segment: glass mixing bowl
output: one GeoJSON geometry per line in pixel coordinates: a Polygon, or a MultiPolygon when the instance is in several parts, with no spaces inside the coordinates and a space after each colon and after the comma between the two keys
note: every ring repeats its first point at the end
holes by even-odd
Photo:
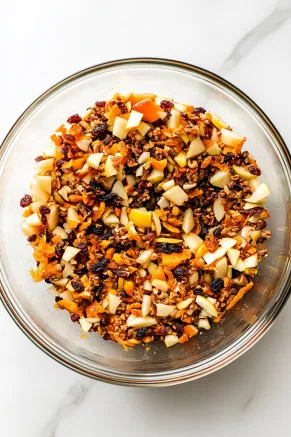
{"type": "Polygon", "coordinates": [[[188,381],[208,374],[228,364],[247,350],[266,332],[285,303],[290,291],[290,225],[291,221],[290,200],[290,155],[280,135],[262,110],[240,90],[221,78],[203,69],[179,62],[155,59],[129,59],[111,62],[86,69],[62,81],[43,94],[25,111],[12,128],[2,145],[0,159],[0,237],[1,247],[0,262],[1,298],[6,308],[23,332],[46,353],[64,365],[85,375],[104,381],[128,385],[151,386],[169,385],[188,381]],[[40,154],[41,146],[46,143],[53,130],[72,114],[77,112],[81,113],[97,100],[106,100],[117,90],[133,90],[137,92],[151,92],[163,96],[174,97],[176,101],[204,107],[218,114],[232,125],[237,132],[248,137],[246,148],[256,156],[263,172],[263,178],[271,189],[268,205],[271,216],[268,225],[274,234],[268,244],[269,256],[262,262],[255,286],[233,310],[228,313],[222,322],[194,338],[188,343],[166,349],[162,342],[153,343],[149,350],[141,346],[126,352],[118,344],[104,341],[95,333],[89,334],[87,340],[80,337],[80,327],[70,321],[67,312],[54,309],[54,299],[47,291],[48,283],[33,283],[28,270],[34,266],[31,248],[20,231],[21,211],[18,200],[28,191],[34,168],[34,157],[40,154]]]}

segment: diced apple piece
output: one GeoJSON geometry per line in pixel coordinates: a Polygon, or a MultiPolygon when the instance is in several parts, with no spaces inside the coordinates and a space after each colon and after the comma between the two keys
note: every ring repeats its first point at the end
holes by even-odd
{"type": "Polygon", "coordinates": [[[189,208],[185,210],[182,227],[183,231],[187,234],[189,234],[194,227],[195,225],[193,210],[190,208],[189,208]]]}
{"type": "Polygon", "coordinates": [[[197,283],[199,279],[198,271],[197,273],[197,271],[193,273],[189,278],[189,283],[191,286],[197,283]]]}
{"type": "Polygon", "coordinates": [[[136,226],[141,227],[146,227],[144,228],[151,227],[151,223],[152,215],[151,211],[144,210],[138,209],[131,209],[129,215],[129,220],[133,222],[136,226]]]}
{"type": "Polygon", "coordinates": [[[200,295],[197,295],[196,300],[196,304],[207,311],[211,316],[216,317],[217,317],[218,313],[216,308],[209,300],[204,297],[200,295]]]}
{"type": "Polygon", "coordinates": [[[219,197],[214,201],[213,205],[213,209],[214,215],[218,222],[220,222],[224,217],[226,212],[225,211],[222,201],[220,197],[219,197]]]}
{"type": "Polygon", "coordinates": [[[216,262],[215,268],[214,277],[223,279],[227,274],[227,269],[228,265],[227,264],[227,260],[225,256],[216,262]]]}
{"type": "Polygon", "coordinates": [[[255,179],[257,176],[252,174],[247,170],[244,167],[233,165],[233,168],[236,174],[240,176],[242,179],[247,180],[255,179]]]}
{"type": "Polygon", "coordinates": [[[52,177],[50,176],[36,176],[35,178],[40,188],[46,192],[50,194],[51,194],[51,187],[52,177]]]}
{"type": "Polygon", "coordinates": [[[92,138],[88,137],[80,137],[82,138],[78,140],[77,139],[76,144],[78,148],[86,153],[87,152],[89,147],[92,142],[92,138]]]}
{"type": "Polygon", "coordinates": [[[122,301],[122,299],[118,296],[112,293],[108,293],[108,311],[112,314],[116,314],[117,309],[120,304],[122,301]]]}
{"type": "Polygon", "coordinates": [[[179,343],[179,338],[177,336],[171,335],[166,335],[164,341],[167,348],[171,347],[178,343],[179,343]]]}
{"type": "Polygon", "coordinates": [[[168,129],[173,129],[178,128],[180,123],[181,117],[181,113],[178,111],[174,109],[172,109],[170,113],[171,113],[171,115],[170,119],[168,119],[166,123],[168,129]]]}
{"type": "Polygon", "coordinates": [[[162,196],[158,202],[157,201],[157,205],[162,209],[165,209],[169,207],[170,203],[169,202],[166,198],[162,196]]]}
{"type": "Polygon", "coordinates": [[[103,214],[102,219],[103,223],[108,226],[112,226],[113,225],[118,224],[120,223],[119,219],[115,214],[111,213],[107,214],[103,214]]]}
{"type": "Polygon", "coordinates": [[[188,200],[188,197],[184,190],[179,186],[177,184],[176,186],[163,193],[163,196],[168,200],[174,204],[174,205],[181,206],[185,203],[184,202],[188,200]]]}
{"type": "Polygon", "coordinates": [[[68,262],[74,258],[80,251],[80,249],[78,249],[72,246],[67,246],[63,255],[62,258],[64,261],[68,262]]]}
{"type": "Polygon", "coordinates": [[[81,318],[79,321],[81,327],[83,332],[89,332],[90,328],[91,330],[92,324],[93,323],[89,323],[85,318],[81,318]]]}
{"type": "Polygon", "coordinates": [[[70,227],[71,228],[73,229],[77,227],[80,222],[80,220],[77,212],[72,206],[68,208],[67,215],[67,222],[70,227]]]}
{"type": "Polygon", "coordinates": [[[185,152],[181,151],[180,151],[177,156],[174,157],[174,159],[181,168],[184,168],[187,164],[187,160],[185,152]]]}
{"type": "Polygon", "coordinates": [[[39,182],[35,179],[33,179],[31,183],[31,193],[34,198],[42,202],[47,202],[50,196],[50,194],[41,188],[39,182]]]}
{"type": "Polygon", "coordinates": [[[192,303],[193,299],[194,298],[189,298],[185,300],[178,303],[176,306],[179,310],[181,310],[185,309],[192,303]]]}
{"type": "Polygon", "coordinates": [[[259,263],[258,258],[258,254],[256,253],[248,257],[243,260],[246,269],[247,268],[253,268],[257,267],[259,263]]]}
{"type": "Polygon", "coordinates": [[[149,314],[150,310],[151,302],[151,297],[149,295],[145,295],[143,296],[142,307],[142,316],[145,317],[149,314]]]}
{"type": "Polygon", "coordinates": [[[143,115],[141,112],[138,112],[134,110],[131,110],[129,118],[127,122],[126,128],[129,130],[130,129],[132,129],[138,127],[142,119],[143,115]]]}
{"type": "Polygon", "coordinates": [[[69,201],[69,199],[68,195],[71,191],[71,188],[67,186],[63,186],[58,192],[58,193],[64,200],[69,201]]]}
{"type": "Polygon", "coordinates": [[[160,221],[159,216],[155,213],[157,212],[153,212],[153,214],[152,214],[155,227],[156,235],[159,236],[162,230],[161,222],[160,221]]]}
{"type": "Polygon", "coordinates": [[[150,158],[150,152],[146,151],[148,152],[141,152],[143,153],[139,156],[138,163],[140,165],[146,163],[150,158]]]}
{"type": "Polygon", "coordinates": [[[150,261],[147,267],[147,269],[150,275],[153,276],[158,267],[157,264],[153,263],[155,262],[150,261]]]}
{"type": "Polygon", "coordinates": [[[164,178],[164,173],[161,171],[154,169],[153,169],[151,173],[148,177],[147,180],[154,184],[161,182],[164,178]]]}
{"type": "Polygon", "coordinates": [[[126,175],[126,181],[128,185],[132,185],[133,186],[136,184],[136,180],[134,176],[132,175],[126,175]]]}
{"type": "Polygon", "coordinates": [[[227,251],[228,250],[222,247],[219,247],[215,252],[211,253],[212,252],[207,252],[207,253],[203,255],[204,261],[205,259],[206,264],[210,265],[211,264],[216,260],[224,256],[227,251]]]}
{"type": "Polygon", "coordinates": [[[120,222],[123,226],[127,226],[129,221],[128,219],[127,210],[126,212],[126,207],[122,207],[121,209],[120,222]]]}
{"type": "Polygon", "coordinates": [[[234,269],[239,271],[241,272],[245,270],[245,266],[244,261],[240,258],[239,258],[235,266],[234,265],[234,269]]]}
{"type": "Polygon", "coordinates": [[[67,261],[62,260],[61,264],[62,263],[63,266],[64,264],[64,266],[62,274],[63,278],[67,278],[73,274],[74,272],[74,270],[71,263],[69,262],[65,262],[67,261]]]}
{"type": "Polygon", "coordinates": [[[142,121],[141,121],[139,125],[138,124],[137,129],[142,136],[145,136],[147,133],[151,128],[152,127],[148,124],[142,121]]]}
{"type": "Polygon", "coordinates": [[[199,236],[193,233],[189,233],[187,234],[183,234],[182,237],[184,241],[191,251],[194,251],[203,241],[199,236]]]}
{"type": "Polygon", "coordinates": [[[110,154],[107,158],[107,159],[104,166],[105,176],[108,178],[117,174],[118,172],[118,171],[114,166],[112,162],[112,158],[113,158],[110,154]]]}
{"type": "Polygon", "coordinates": [[[224,248],[227,250],[234,246],[237,242],[235,239],[229,238],[223,238],[221,239],[219,244],[224,248]]]}
{"type": "Polygon", "coordinates": [[[143,164],[139,166],[136,171],[136,177],[142,177],[144,168],[144,164],[143,164]]]}
{"type": "Polygon", "coordinates": [[[240,251],[238,249],[230,248],[227,252],[228,257],[233,267],[236,265],[240,255],[240,251]]]}
{"type": "Polygon", "coordinates": [[[211,283],[212,281],[212,277],[210,273],[206,272],[204,272],[203,277],[204,281],[208,283],[211,283]]]}
{"type": "Polygon", "coordinates": [[[253,203],[257,203],[262,202],[262,200],[270,195],[270,191],[268,187],[265,183],[261,183],[256,189],[254,193],[247,199],[244,199],[248,202],[253,203]]]}
{"type": "Polygon", "coordinates": [[[209,330],[210,329],[210,325],[208,319],[206,318],[200,318],[198,322],[198,328],[203,329],[209,330]]]}
{"type": "Polygon", "coordinates": [[[216,114],[214,113],[212,113],[211,116],[211,120],[215,127],[217,127],[220,131],[223,128],[227,129],[226,128],[228,127],[227,123],[216,114]]]}
{"type": "Polygon", "coordinates": [[[175,181],[172,179],[168,181],[164,183],[163,183],[162,187],[164,191],[167,191],[175,186],[175,181]]]}
{"type": "Polygon", "coordinates": [[[29,216],[26,218],[26,222],[28,226],[41,226],[42,224],[42,222],[38,214],[37,213],[33,213],[33,214],[29,216]]]}
{"type": "Polygon", "coordinates": [[[128,201],[128,196],[126,191],[124,187],[122,182],[120,181],[116,181],[112,188],[111,192],[117,194],[117,196],[118,196],[126,202],[128,201]]]}
{"type": "Polygon", "coordinates": [[[187,159],[189,159],[197,156],[204,152],[206,149],[204,145],[199,136],[197,136],[190,144],[186,155],[187,159]]]}
{"type": "Polygon", "coordinates": [[[207,155],[213,156],[217,156],[221,154],[221,150],[217,143],[215,142],[212,146],[206,149],[206,152],[209,154],[207,155]]]}
{"type": "Polygon", "coordinates": [[[243,137],[236,135],[233,131],[223,128],[221,130],[221,141],[226,145],[232,147],[238,146],[239,145],[245,141],[245,137],[243,137]]]}
{"type": "Polygon", "coordinates": [[[255,241],[256,242],[260,236],[261,235],[261,231],[259,230],[254,230],[256,231],[252,231],[250,234],[252,241],[255,241]]]}
{"type": "Polygon", "coordinates": [[[152,282],[152,286],[164,292],[167,292],[169,288],[169,286],[166,281],[165,281],[158,279],[154,279],[152,282]]]}
{"type": "Polygon", "coordinates": [[[174,305],[156,304],[157,316],[160,317],[167,317],[172,313],[175,308],[175,306],[174,305]]]}
{"type": "Polygon", "coordinates": [[[113,125],[113,135],[117,137],[122,140],[126,138],[128,133],[127,124],[127,120],[118,116],[116,116],[113,125]]]}
{"type": "Polygon", "coordinates": [[[30,236],[36,234],[38,234],[39,230],[39,228],[32,226],[29,225],[26,221],[26,220],[21,223],[21,229],[25,236],[29,237],[30,236]]]}
{"type": "Polygon", "coordinates": [[[254,203],[246,202],[243,208],[244,209],[246,210],[251,209],[260,205],[254,203]]]}
{"type": "Polygon", "coordinates": [[[104,154],[102,153],[93,153],[95,154],[90,154],[87,160],[87,164],[91,167],[95,169],[98,169],[102,158],[104,154]]]}
{"type": "Polygon", "coordinates": [[[118,91],[118,93],[117,93],[120,98],[125,102],[128,102],[126,101],[130,100],[131,96],[132,96],[132,92],[127,90],[120,90],[122,91],[118,91]]]}
{"type": "Polygon", "coordinates": [[[157,320],[152,317],[137,317],[130,315],[127,321],[127,326],[136,329],[152,326],[157,324],[157,320]]]}
{"type": "Polygon", "coordinates": [[[48,158],[50,159],[45,159],[36,163],[35,167],[37,171],[37,172],[44,171],[51,171],[54,169],[54,165],[55,159],[53,158],[48,158]]]}
{"type": "MultiPolygon", "coordinates": [[[[149,280],[145,280],[143,284],[144,290],[147,291],[152,291],[152,285],[150,281],[149,280]]],[[[147,296],[146,294],[145,296],[147,296]]]]}
{"type": "Polygon", "coordinates": [[[221,171],[217,171],[210,179],[210,183],[214,186],[221,188],[222,188],[230,182],[230,174],[229,172],[221,171]]]}
{"type": "Polygon", "coordinates": [[[54,205],[50,207],[50,213],[46,215],[47,222],[49,231],[53,231],[56,227],[58,223],[59,217],[59,210],[57,205],[54,205]]]}
{"type": "Polygon", "coordinates": [[[249,242],[251,235],[251,233],[253,229],[251,226],[244,226],[241,231],[241,236],[248,242],[249,242]]]}
{"type": "Polygon", "coordinates": [[[147,249],[140,254],[136,260],[136,262],[143,265],[144,264],[148,263],[151,259],[152,255],[154,252],[154,250],[152,249],[147,249]]]}
{"type": "Polygon", "coordinates": [[[260,185],[262,184],[261,180],[257,178],[258,179],[253,179],[249,181],[249,185],[254,192],[259,186],[260,185]]]}

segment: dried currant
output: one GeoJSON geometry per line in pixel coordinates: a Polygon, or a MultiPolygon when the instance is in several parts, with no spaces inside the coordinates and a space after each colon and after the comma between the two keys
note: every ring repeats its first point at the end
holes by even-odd
{"type": "Polygon", "coordinates": [[[84,290],[84,286],[80,283],[75,281],[71,281],[71,284],[75,291],[78,292],[82,292],[84,290]]]}
{"type": "Polygon", "coordinates": [[[144,327],[140,328],[136,331],[136,337],[137,339],[141,340],[146,336],[148,332],[148,328],[144,327]]]}
{"type": "Polygon", "coordinates": [[[174,105],[173,102],[166,100],[162,100],[160,104],[160,107],[164,110],[168,112],[169,111],[173,108],[174,105]]]}
{"type": "Polygon", "coordinates": [[[101,123],[101,124],[94,127],[92,131],[92,135],[94,139],[103,139],[107,131],[107,124],[105,123],[101,123]]]}
{"type": "Polygon", "coordinates": [[[224,286],[224,281],[220,278],[216,278],[211,284],[211,289],[214,293],[218,293],[224,286]]]}
{"type": "Polygon", "coordinates": [[[164,243],[159,247],[160,251],[166,254],[170,254],[175,252],[178,253],[182,252],[182,247],[177,245],[177,244],[164,243]]]}
{"type": "Polygon", "coordinates": [[[105,258],[100,261],[92,264],[90,267],[90,271],[94,273],[101,273],[106,269],[108,261],[109,260],[105,258]]]}
{"type": "Polygon", "coordinates": [[[248,169],[249,173],[254,174],[252,175],[260,176],[261,174],[261,170],[257,167],[253,166],[249,166],[248,169]]]}
{"type": "Polygon", "coordinates": [[[82,119],[79,115],[80,114],[75,114],[71,116],[67,119],[67,122],[72,124],[73,123],[78,123],[83,120],[82,119]]]}
{"type": "Polygon", "coordinates": [[[197,107],[193,109],[192,112],[193,114],[197,115],[201,113],[204,114],[206,113],[206,110],[202,107],[197,107]]]}
{"type": "Polygon", "coordinates": [[[50,213],[50,208],[46,207],[48,206],[41,205],[39,209],[39,211],[41,215],[45,215],[50,213]]]}
{"type": "Polygon", "coordinates": [[[30,195],[26,194],[27,195],[24,195],[22,199],[20,201],[20,206],[24,208],[28,206],[32,203],[32,197],[30,195]]]}
{"type": "Polygon", "coordinates": [[[189,269],[185,266],[182,266],[180,265],[178,266],[172,270],[172,272],[175,278],[187,277],[189,273],[189,269]]]}

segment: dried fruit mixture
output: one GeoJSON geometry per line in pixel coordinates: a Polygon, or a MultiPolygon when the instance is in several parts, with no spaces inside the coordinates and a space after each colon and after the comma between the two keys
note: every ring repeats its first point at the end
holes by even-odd
{"type": "Polygon", "coordinates": [[[79,323],[84,332],[96,331],[106,340],[116,341],[125,348],[162,339],[168,348],[177,343],[185,343],[201,329],[208,330],[253,287],[259,263],[266,254],[265,242],[271,236],[265,221],[269,216],[264,204],[270,192],[266,184],[258,180],[261,172],[254,157],[242,148],[246,138],[237,135],[222,119],[200,107],[189,106],[150,94],[118,93],[110,100],[96,102],[82,118],[79,114],[72,115],[51,135],[51,143],[36,160],[36,174],[32,181],[30,194],[25,194],[19,204],[25,208],[22,229],[34,250],[34,256],[37,266],[31,273],[33,280],[50,282],[50,291],[56,299],[55,307],[69,312],[72,321],[79,323]]]}

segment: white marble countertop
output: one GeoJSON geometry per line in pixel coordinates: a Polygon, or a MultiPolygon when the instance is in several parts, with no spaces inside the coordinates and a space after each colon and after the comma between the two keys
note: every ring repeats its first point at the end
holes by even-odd
{"type": "MultiPolygon", "coordinates": [[[[132,0],[98,2],[93,0],[40,2],[29,0],[22,2],[11,0],[1,5],[1,79],[0,83],[1,111],[0,141],[17,117],[35,97],[56,82],[76,71],[103,61],[125,57],[141,56],[164,57],[190,62],[222,75],[252,97],[265,111],[279,129],[287,143],[291,143],[290,119],[291,21],[291,1],[259,0],[246,0],[237,3],[231,0],[209,1],[193,0],[140,2],[132,0]],[[154,23],[156,33],[148,24],[154,23]]],[[[126,436],[130,433],[140,436],[186,436],[190,435],[217,436],[283,437],[291,435],[290,409],[291,405],[291,343],[290,328],[291,302],[289,301],[273,327],[254,348],[228,367],[206,378],[176,387],[153,389],[143,389],[112,386],[85,378],[59,365],[34,346],[18,329],[1,305],[0,308],[1,355],[0,366],[0,423],[1,435],[7,437],[72,437],[104,435],[126,436]]]]}

